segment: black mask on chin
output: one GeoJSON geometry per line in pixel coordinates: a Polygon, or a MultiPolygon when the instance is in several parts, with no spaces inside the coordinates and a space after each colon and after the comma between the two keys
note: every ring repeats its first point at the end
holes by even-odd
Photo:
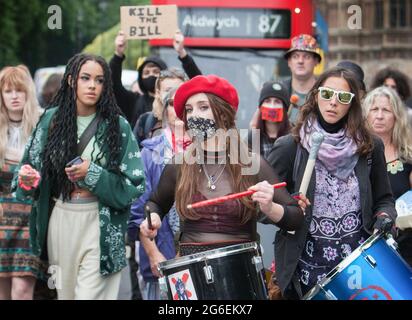
{"type": "Polygon", "coordinates": [[[142,78],[142,82],[143,86],[146,91],[154,93],[155,89],[155,85],[157,78],[156,76],[150,76],[146,78],[142,78]]]}

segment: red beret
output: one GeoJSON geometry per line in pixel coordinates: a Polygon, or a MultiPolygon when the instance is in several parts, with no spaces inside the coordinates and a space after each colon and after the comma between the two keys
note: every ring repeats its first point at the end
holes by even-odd
{"type": "Polygon", "coordinates": [[[219,97],[227,102],[232,106],[235,111],[237,111],[239,102],[238,93],[234,86],[225,79],[214,75],[199,75],[184,83],[179,87],[175,94],[174,101],[174,107],[177,117],[183,120],[183,113],[186,102],[189,98],[195,94],[200,93],[210,93],[215,95],[219,97]]]}

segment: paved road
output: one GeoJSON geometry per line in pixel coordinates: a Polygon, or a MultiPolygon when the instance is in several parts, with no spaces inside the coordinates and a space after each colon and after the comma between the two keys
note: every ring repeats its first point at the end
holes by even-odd
{"type": "Polygon", "coordinates": [[[131,288],[129,270],[129,266],[128,266],[122,270],[122,274],[120,288],[118,298],[118,300],[130,300],[131,298],[131,288]]]}

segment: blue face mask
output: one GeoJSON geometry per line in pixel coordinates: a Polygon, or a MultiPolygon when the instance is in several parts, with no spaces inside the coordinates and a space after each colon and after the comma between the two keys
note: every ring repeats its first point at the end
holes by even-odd
{"type": "Polygon", "coordinates": [[[215,121],[211,119],[209,119],[198,117],[192,117],[187,120],[187,125],[190,131],[190,134],[200,140],[206,140],[214,136],[215,135],[217,130],[215,121]]]}

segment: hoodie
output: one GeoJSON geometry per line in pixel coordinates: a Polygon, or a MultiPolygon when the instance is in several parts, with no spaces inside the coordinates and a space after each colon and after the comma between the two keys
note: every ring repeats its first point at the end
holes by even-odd
{"type": "MultiPolygon", "coordinates": [[[[138,240],[138,234],[140,225],[145,218],[144,207],[150,196],[151,192],[157,188],[162,172],[165,166],[165,161],[164,157],[166,148],[169,149],[171,148],[164,134],[142,141],[143,148],[141,152],[141,157],[144,167],[144,171],[146,178],[146,189],[142,196],[133,203],[131,207],[131,215],[128,226],[128,237],[133,240],[138,240]]],[[[164,255],[166,259],[170,259],[174,258],[176,254],[174,242],[174,235],[167,219],[163,219],[161,226],[155,239],[159,251],[164,255]]],[[[152,274],[149,259],[143,247],[144,246],[140,246],[139,251],[141,274],[146,282],[154,282],[158,279],[152,274]]],[[[171,211],[175,209],[173,207],[171,211]]]]}

